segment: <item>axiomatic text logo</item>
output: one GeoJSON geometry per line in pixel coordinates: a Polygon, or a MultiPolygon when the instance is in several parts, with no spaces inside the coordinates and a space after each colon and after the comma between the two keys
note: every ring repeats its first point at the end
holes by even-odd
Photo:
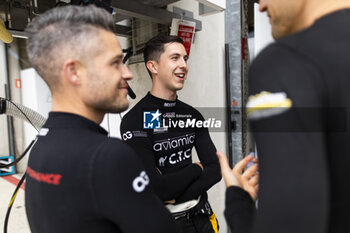
{"type": "Polygon", "coordinates": [[[143,128],[146,129],[157,129],[161,127],[161,114],[158,109],[156,112],[152,111],[147,111],[143,112],[143,128]]]}

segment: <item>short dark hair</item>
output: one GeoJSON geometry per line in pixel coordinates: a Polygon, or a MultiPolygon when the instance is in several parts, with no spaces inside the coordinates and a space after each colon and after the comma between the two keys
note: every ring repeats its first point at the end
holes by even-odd
{"type": "Polygon", "coordinates": [[[78,59],[82,59],[88,55],[92,55],[91,47],[87,48],[89,42],[99,37],[99,33],[98,28],[115,33],[113,17],[104,9],[91,5],[85,7],[68,5],[66,6],[53,8],[38,16],[29,24],[26,30],[29,34],[27,46],[27,51],[29,59],[35,69],[48,85],[51,90],[56,88],[59,83],[60,68],[63,64],[64,60],[70,57],[78,59]],[[84,54],[88,52],[90,54],[84,54]]]}
{"type": "MultiPolygon", "coordinates": [[[[143,53],[144,53],[144,58],[145,66],[149,60],[153,60],[158,62],[161,55],[165,50],[164,45],[168,43],[172,43],[176,42],[179,43],[184,44],[182,39],[180,37],[168,35],[166,34],[159,34],[148,41],[145,46],[143,53]]],[[[152,75],[151,73],[146,66],[146,68],[148,72],[152,79],[152,75]]]]}

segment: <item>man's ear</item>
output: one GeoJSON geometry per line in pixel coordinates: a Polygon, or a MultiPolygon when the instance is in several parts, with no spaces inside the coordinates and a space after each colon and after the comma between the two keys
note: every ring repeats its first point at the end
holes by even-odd
{"type": "Polygon", "coordinates": [[[63,68],[64,76],[68,82],[74,85],[80,85],[82,81],[82,76],[81,78],[83,68],[80,62],[74,59],[69,59],[63,64],[63,68]]]}
{"type": "Polygon", "coordinates": [[[146,65],[149,71],[153,74],[158,74],[158,65],[156,61],[150,60],[148,61],[147,61],[146,65]]]}

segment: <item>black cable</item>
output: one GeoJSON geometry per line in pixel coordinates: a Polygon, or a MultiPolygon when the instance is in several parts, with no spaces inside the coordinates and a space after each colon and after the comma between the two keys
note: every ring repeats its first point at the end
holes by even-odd
{"type": "Polygon", "coordinates": [[[26,176],[26,174],[25,172],[18,184],[11,198],[10,203],[7,210],[5,218],[4,227],[4,233],[7,233],[8,222],[11,210],[15,199],[20,187],[24,181],[26,176]]]}
{"type": "Polygon", "coordinates": [[[0,114],[4,114],[6,111],[6,99],[0,97],[0,114]]]}
{"type": "MultiPolygon", "coordinates": [[[[132,56],[133,52],[132,47],[127,48],[129,49],[124,49],[122,50],[124,54],[125,52],[126,54],[123,59],[123,61],[124,65],[131,56],[132,56]]],[[[127,88],[128,90],[128,95],[131,97],[129,98],[135,99],[136,97],[136,95],[128,84],[127,88]]]]}
{"type": "Polygon", "coordinates": [[[32,140],[32,141],[22,154],[22,155],[11,163],[9,164],[4,165],[0,164],[0,169],[7,168],[11,166],[16,165],[26,154],[30,149],[35,142],[37,140],[32,140]]]}
{"type": "Polygon", "coordinates": [[[132,55],[133,54],[132,47],[129,48],[124,50],[123,49],[123,53],[127,53],[126,54],[123,59],[123,63],[127,63],[126,62],[132,55]]]}
{"type": "MultiPolygon", "coordinates": [[[[15,199],[20,187],[24,181],[26,176],[26,173],[24,173],[24,174],[16,187],[16,188],[11,198],[10,203],[7,210],[4,223],[4,233],[7,233],[7,230],[9,218],[13,204],[15,200],[15,199]]],[[[33,145],[36,140],[33,140],[20,157],[17,162],[22,158],[23,158],[33,145]]],[[[12,164],[15,162],[11,163],[12,164]]],[[[8,164],[7,166],[9,166],[8,164]]]]}
{"type": "MultiPolygon", "coordinates": [[[[0,97],[0,114],[6,114],[10,115],[13,114],[13,108],[9,113],[10,108],[8,108],[7,104],[9,104],[5,101],[7,101],[15,107],[15,109],[19,110],[19,111],[21,115],[16,114],[13,116],[16,116],[22,118],[22,116],[39,132],[38,128],[33,124],[33,122],[23,110],[15,103],[10,100],[4,99],[0,97]]],[[[4,223],[4,233],[7,233],[7,230],[9,218],[13,204],[20,187],[23,183],[25,179],[26,175],[26,173],[25,172],[18,184],[11,198],[10,203],[7,210],[4,223]]],[[[13,161],[12,163],[4,165],[0,165],[0,168],[6,168],[12,166],[16,164],[25,156],[35,143],[36,139],[30,143],[20,157],[13,161]]],[[[35,117],[34,116],[30,114],[29,116],[35,117]]],[[[35,112],[36,114],[40,116],[40,115],[35,112]]]]}

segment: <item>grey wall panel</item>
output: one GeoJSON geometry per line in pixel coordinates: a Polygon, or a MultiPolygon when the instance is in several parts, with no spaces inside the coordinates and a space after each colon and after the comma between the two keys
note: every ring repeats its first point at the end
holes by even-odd
{"type": "Polygon", "coordinates": [[[231,120],[236,122],[236,130],[232,132],[232,150],[233,162],[236,162],[242,158],[242,108],[243,104],[242,100],[242,96],[241,63],[242,52],[241,45],[241,0],[226,0],[225,21],[225,41],[229,48],[229,59],[228,61],[230,69],[230,91],[231,103],[236,103],[231,105],[231,120]]]}

